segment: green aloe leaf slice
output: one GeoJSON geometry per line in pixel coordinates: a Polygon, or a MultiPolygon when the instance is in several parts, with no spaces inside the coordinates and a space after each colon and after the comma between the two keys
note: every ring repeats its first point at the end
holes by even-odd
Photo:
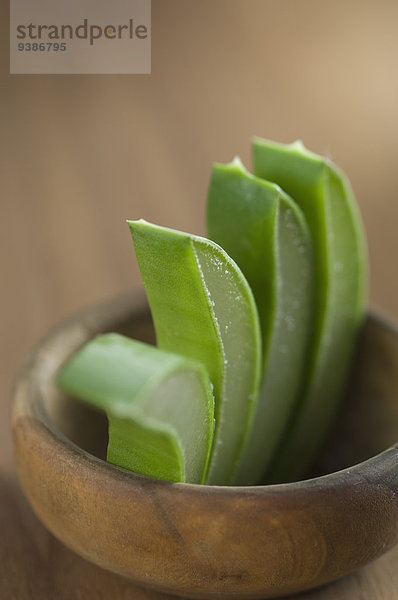
{"type": "Polygon", "coordinates": [[[311,323],[313,266],[311,243],[308,229],[301,211],[279,187],[251,175],[243,166],[238,158],[228,165],[214,165],[208,193],[207,224],[209,237],[221,245],[238,264],[252,288],[259,312],[263,343],[263,380],[252,431],[236,479],[237,484],[253,484],[261,481],[285,429],[300,388],[310,333],[311,323]]]}
{"type": "Polygon", "coordinates": [[[310,152],[299,141],[287,146],[259,139],[255,139],[253,145],[254,172],[257,176],[276,182],[296,201],[305,215],[313,241],[315,278],[314,317],[314,328],[303,393],[297,410],[293,416],[287,435],[269,474],[270,481],[282,481],[296,479],[306,474],[331,424],[340,400],[352,358],[358,331],[364,316],[366,292],[366,247],[363,229],[353,193],[344,174],[326,159],[310,152]]]}
{"type": "Polygon", "coordinates": [[[154,225],[141,220],[129,222],[139,265],[151,308],[159,347],[199,360],[207,368],[214,388],[215,406],[215,432],[208,476],[206,482],[210,484],[223,485],[231,483],[239,464],[257,400],[261,360],[261,344],[258,314],[250,287],[234,261],[216,244],[200,237],[154,225]]]}
{"type": "Polygon", "coordinates": [[[206,476],[213,435],[214,422],[213,399],[210,381],[204,368],[201,364],[117,334],[104,334],[93,339],[72,356],[59,373],[58,380],[60,387],[69,393],[106,412],[109,422],[109,437],[107,460],[114,464],[136,472],[168,480],[196,483],[203,483],[206,476]]]}

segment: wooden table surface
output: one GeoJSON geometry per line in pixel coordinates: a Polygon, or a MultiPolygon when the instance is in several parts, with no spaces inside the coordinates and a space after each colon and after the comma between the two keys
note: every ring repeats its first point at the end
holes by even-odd
{"type": "MultiPolygon", "coordinates": [[[[137,289],[141,285],[125,218],[141,218],[200,234],[204,233],[205,194],[212,161],[228,161],[238,152],[249,165],[249,137],[259,135],[286,142],[299,137],[312,149],[329,154],[349,173],[361,208],[369,238],[372,275],[371,302],[398,317],[398,282],[396,270],[398,208],[396,186],[398,74],[396,69],[398,4],[393,0],[337,0],[333,2],[272,0],[197,0],[152,0],[153,67],[151,76],[8,76],[8,1],[0,0],[0,169],[2,190],[0,200],[0,483],[0,596],[1,600],[108,599],[116,600],[161,598],[93,566],[73,554],[52,537],[37,520],[19,490],[13,467],[9,421],[11,388],[17,369],[27,351],[48,329],[74,311],[128,289],[137,289]]],[[[313,600],[398,600],[398,548],[361,571],[319,591],[301,596],[313,600]]]]}

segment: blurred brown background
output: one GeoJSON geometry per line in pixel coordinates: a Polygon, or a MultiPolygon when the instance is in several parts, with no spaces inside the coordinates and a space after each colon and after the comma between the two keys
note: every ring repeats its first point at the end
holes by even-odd
{"type": "MultiPolygon", "coordinates": [[[[33,590],[32,580],[40,587],[45,578],[28,575],[38,571],[37,545],[28,546],[26,579],[20,578],[16,556],[22,555],[27,528],[46,550],[42,573],[48,573],[50,557],[58,554],[60,567],[55,571],[57,598],[92,598],[85,587],[88,566],[55,543],[31,517],[11,483],[12,469],[9,424],[9,399],[13,377],[26,352],[51,326],[74,311],[125,290],[142,287],[125,218],[143,218],[203,235],[206,190],[212,161],[228,161],[237,153],[250,165],[249,139],[255,134],[286,143],[300,137],[310,149],[330,155],[349,174],[361,208],[369,239],[371,262],[371,303],[398,318],[398,284],[396,278],[398,199],[396,187],[398,147],[398,2],[389,0],[152,0],[152,76],[8,76],[8,8],[6,0],[0,0],[1,60],[0,99],[0,166],[1,180],[0,221],[1,316],[0,393],[0,482],[8,480],[11,487],[3,486],[4,499],[0,522],[6,540],[15,540],[15,549],[0,548],[3,573],[14,570],[18,589],[12,598],[53,598],[33,590]],[[10,516],[18,505],[26,518],[10,516]],[[73,585],[72,571],[80,574],[80,585],[73,585]]],[[[349,583],[347,597],[359,597],[366,584],[369,598],[393,598],[381,582],[390,576],[391,590],[397,589],[396,568],[382,559],[355,583],[349,583]]],[[[93,567],[91,578],[100,591],[104,575],[93,567]]]]}
{"type": "Polygon", "coordinates": [[[237,153],[250,165],[249,139],[254,134],[285,142],[301,137],[309,148],[329,155],[348,172],[359,201],[369,238],[372,274],[371,303],[398,317],[398,289],[395,260],[398,246],[396,231],[398,216],[396,183],[398,148],[398,3],[393,0],[170,0],[152,0],[152,76],[8,76],[8,6],[1,0],[2,61],[0,122],[1,126],[0,165],[2,185],[0,229],[1,251],[1,414],[0,433],[7,450],[0,458],[2,468],[10,469],[8,410],[10,387],[16,370],[27,350],[53,325],[71,312],[124,290],[142,287],[125,218],[143,218],[203,235],[206,189],[212,161],[228,161],[237,153]]]}

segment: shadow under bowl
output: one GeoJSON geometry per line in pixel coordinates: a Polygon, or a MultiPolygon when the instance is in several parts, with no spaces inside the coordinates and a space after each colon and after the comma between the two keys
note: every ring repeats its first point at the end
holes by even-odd
{"type": "Polygon", "coordinates": [[[148,309],[142,297],[121,297],[94,308],[63,325],[39,345],[29,358],[16,384],[13,409],[13,435],[18,473],[24,491],[35,512],[53,534],[84,558],[153,589],[193,598],[273,598],[315,587],[338,578],[364,565],[392,547],[398,541],[398,448],[394,444],[398,438],[398,331],[376,316],[369,317],[364,330],[346,398],[332,435],[319,458],[314,478],[295,483],[269,486],[235,487],[204,486],[167,482],[135,474],[105,463],[106,419],[58,391],[54,381],[58,369],[78,347],[100,332],[115,331],[146,341],[153,341],[153,330],[148,309]]]}

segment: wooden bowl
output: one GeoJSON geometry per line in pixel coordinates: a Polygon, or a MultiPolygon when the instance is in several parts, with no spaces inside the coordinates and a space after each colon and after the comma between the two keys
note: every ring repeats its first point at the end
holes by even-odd
{"type": "Polygon", "coordinates": [[[13,412],[13,430],[18,471],[22,487],[35,512],[52,533],[80,555],[96,564],[158,590],[194,598],[273,598],[315,587],[340,577],[369,562],[393,546],[398,538],[398,448],[394,443],[398,437],[398,331],[379,318],[370,316],[366,325],[346,401],[333,436],[319,460],[317,470],[324,475],[291,484],[249,487],[220,487],[170,483],[138,475],[107,464],[103,459],[106,442],[106,425],[103,418],[59,392],[54,385],[54,377],[60,365],[83,343],[97,333],[112,330],[148,340],[154,337],[148,310],[143,300],[129,297],[116,300],[70,321],[53,333],[32,353],[16,385],[13,412]]]}

